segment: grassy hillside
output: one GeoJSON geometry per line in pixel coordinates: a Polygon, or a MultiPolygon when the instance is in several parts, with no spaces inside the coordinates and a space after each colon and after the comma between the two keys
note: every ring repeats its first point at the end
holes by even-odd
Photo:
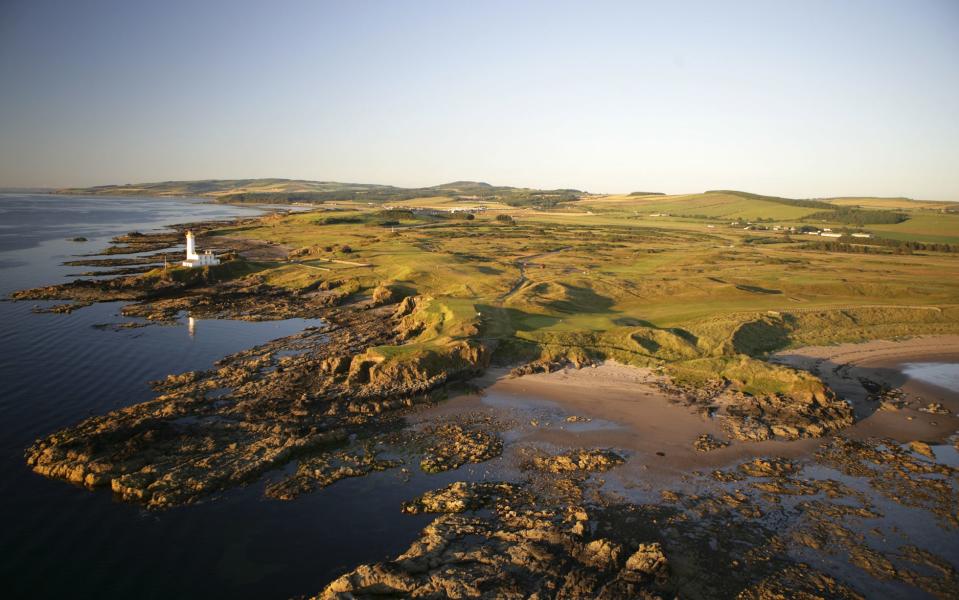
{"type": "Polygon", "coordinates": [[[844,206],[879,209],[920,209],[943,210],[955,208],[955,204],[947,202],[927,201],[923,201],[906,198],[858,197],[838,197],[824,199],[824,201],[837,206],[844,206]]]}
{"type": "MultiPolygon", "coordinates": [[[[607,214],[618,219],[651,216],[720,222],[775,222],[792,226],[810,220],[820,226],[836,225],[860,227],[871,224],[896,223],[889,213],[904,214],[903,222],[916,215],[959,214],[959,207],[951,203],[914,201],[906,198],[849,197],[820,199],[793,199],[732,190],[716,190],[694,194],[668,195],[651,192],[633,192],[626,195],[591,195],[575,189],[545,190],[492,185],[480,182],[460,181],[423,188],[404,188],[382,185],[279,179],[176,181],[62,189],[58,193],[107,195],[200,196],[223,202],[244,203],[316,203],[335,202],[355,205],[383,204],[443,210],[454,208],[491,208],[526,207],[583,214],[584,207],[588,212],[607,214]]],[[[898,239],[908,239],[909,235],[924,235],[923,241],[950,241],[955,231],[950,225],[934,226],[930,223],[883,229],[898,239]]]]}
{"type": "Polygon", "coordinates": [[[590,202],[599,208],[617,210],[630,210],[644,214],[667,213],[671,216],[680,216],[728,221],[737,220],[755,220],[762,219],[783,220],[798,219],[818,211],[821,207],[785,204],[769,200],[763,197],[733,192],[706,192],[708,193],[661,196],[611,196],[590,202]]]}
{"type": "Polygon", "coordinates": [[[384,203],[428,197],[437,197],[466,201],[486,200],[503,202],[513,206],[554,206],[560,203],[578,200],[585,193],[575,189],[543,190],[492,185],[480,182],[461,181],[424,188],[405,188],[383,185],[280,179],[246,179],[234,180],[170,181],[164,182],[60,189],[57,193],[133,196],[139,195],[160,196],[195,196],[211,198],[218,201],[241,203],[274,203],[342,201],[384,203]]]}

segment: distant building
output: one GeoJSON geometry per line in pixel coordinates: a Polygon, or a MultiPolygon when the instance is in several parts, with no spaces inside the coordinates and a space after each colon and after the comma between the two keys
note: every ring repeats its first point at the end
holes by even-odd
{"type": "Polygon", "coordinates": [[[838,238],[842,237],[842,233],[837,233],[825,232],[825,231],[820,234],[821,237],[838,238]]]}
{"type": "Polygon", "coordinates": [[[210,250],[206,250],[202,254],[198,254],[195,247],[195,237],[192,231],[186,231],[186,259],[181,264],[186,267],[194,268],[198,267],[218,265],[220,262],[210,250]]]}
{"type": "Polygon", "coordinates": [[[852,237],[857,238],[871,238],[871,234],[869,233],[854,233],[853,232],[852,237]]]}

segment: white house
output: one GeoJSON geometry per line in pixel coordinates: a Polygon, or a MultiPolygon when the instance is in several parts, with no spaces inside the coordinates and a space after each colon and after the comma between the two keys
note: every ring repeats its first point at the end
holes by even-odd
{"type": "Polygon", "coordinates": [[[835,233],[825,232],[825,231],[819,235],[822,237],[837,238],[843,237],[841,233],[835,233]]]}
{"type": "Polygon", "coordinates": [[[871,238],[871,234],[869,233],[854,233],[853,232],[852,237],[857,238],[871,238]]]}
{"type": "Polygon", "coordinates": [[[202,254],[198,254],[195,247],[195,237],[191,230],[186,232],[186,260],[182,261],[182,266],[193,268],[207,266],[217,265],[221,263],[210,250],[206,250],[202,254]]]}

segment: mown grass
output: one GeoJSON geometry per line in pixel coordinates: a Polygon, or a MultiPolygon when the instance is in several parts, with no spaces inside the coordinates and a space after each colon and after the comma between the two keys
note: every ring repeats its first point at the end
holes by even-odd
{"type": "MultiPolygon", "coordinates": [[[[707,218],[650,217],[648,212],[697,213],[707,209],[724,219],[754,214],[763,218],[798,219],[823,209],[777,203],[722,192],[688,197],[628,197],[585,200],[577,210],[508,209],[513,223],[495,221],[496,210],[478,214],[472,222],[419,214],[399,219],[402,226],[382,226],[380,208],[294,214],[230,233],[274,242],[308,253],[298,259],[302,264],[264,266],[260,271],[266,282],[291,288],[305,287],[325,278],[349,277],[365,294],[379,285],[393,285],[428,299],[415,314],[420,332],[400,345],[374,349],[384,359],[401,360],[466,340],[481,341],[495,350],[494,358],[503,362],[548,358],[613,359],[630,364],[662,367],[680,379],[692,382],[723,378],[749,393],[801,391],[810,381],[761,361],[768,353],[785,347],[959,331],[959,256],[926,251],[908,255],[852,255],[802,249],[805,236],[749,231],[707,218]],[[370,265],[356,266],[324,262],[332,257],[370,265]],[[326,222],[330,215],[352,218],[351,222],[326,222]],[[766,236],[771,243],[749,243],[756,234],[766,236]],[[313,263],[331,271],[306,268],[313,263]]],[[[867,227],[917,239],[959,236],[959,216],[908,209],[905,223],[867,227]]],[[[429,206],[435,198],[421,198],[407,203],[429,206]]]]}

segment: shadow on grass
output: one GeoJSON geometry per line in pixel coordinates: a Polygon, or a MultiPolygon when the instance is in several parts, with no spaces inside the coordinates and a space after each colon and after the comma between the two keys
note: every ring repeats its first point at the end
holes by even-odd
{"type": "Polygon", "coordinates": [[[774,295],[782,294],[783,292],[780,290],[765,288],[757,286],[747,285],[736,285],[737,289],[751,293],[757,294],[774,295]]]}

